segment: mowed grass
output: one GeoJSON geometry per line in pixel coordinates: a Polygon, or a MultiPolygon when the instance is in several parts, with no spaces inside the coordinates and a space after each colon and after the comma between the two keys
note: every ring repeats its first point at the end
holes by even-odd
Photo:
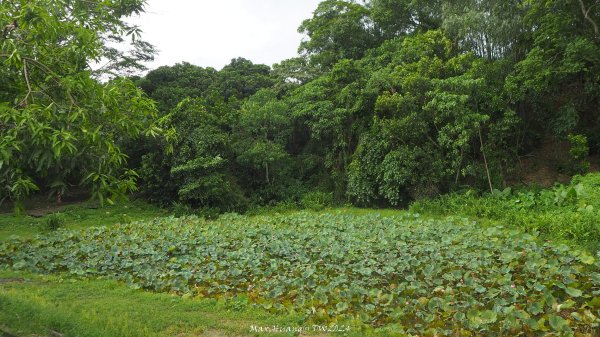
{"type": "MultiPolygon", "coordinates": [[[[255,308],[237,306],[227,302],[208,299],[193,299],[167,294],[159,294],[132,289],[118,282],[109,280],[79,280],[55,276],[43,276],[2,270],[0,276],[0,336],[3,332],[20,337],[31,336],[56,336],[99,337],[202,336],[257,336],[251,330],[251,326],[298,326],[298,318],[291,315],[271,315],[255,308]]],[[[268,334],[275,336],[290,336],[290,334],[268,334]]]]}
{"type": "Polygon", "coordinates": [[[86,280],[54,275],[39,275],[0,269],[0,336],[7,337],[106,337],[205,337],[308,336],[320,337],[325,336],[376,337],[399,336],[388,329],[370,329],[364,326],[351,326],[347,333],[324,332],[324,329],[335,329],[334,325],[322,325],[304,324],[301,315],[273,314],[252,306],[242,305],[238,302],[202,298],[186,298],[175,295],[137,290],[115,280],[86,280]],[[253,331],[253,327],[271,327],[299,329],[304,328],[308,332],[296,333],[270,333],[253,331]]]}

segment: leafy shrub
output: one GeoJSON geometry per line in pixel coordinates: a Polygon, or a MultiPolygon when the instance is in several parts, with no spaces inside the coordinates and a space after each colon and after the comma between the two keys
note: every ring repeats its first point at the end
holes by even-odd
{"type": "Polygon", "coordinates": [[[589,148],[588,144],[587,137],[583,135],[569,135],[568,138],[569,142],[571,145],[570,153],[574,159],[581,160],[585,159],[589,154],[589,148]]]}
{"type": "Polygon", "coordinates": [[[571,146],[569,152],[573,159],[573,171],[580,174],[583,173],[588,172],[590,167],[590,163],[586,160],[589,154],[589,149],[588,140],[586,136],[577,134],[578,135],[569,135],[568,139],[571,146]]]}
{"type": "Polygon", "coordinates": [[[333,205],[333,194],[329,193],[316,191],[317,192],[310,192],[303,195],[300,202],[301,206],[306,209],[315,210],[321,210],[325,208],[333,205]]]}
{"type": "Polygon", "coordinates": [[[212,207],[203,207],[194,212],[194,214],[202,218],[207,219],[217,219],[221,213],[221,210],[218,208],[212,207]]]}
{"type": "Polygon", "coordinates": [[[56,230],[64,225],[65,221],[64,215],[60,213],[54,213],[47,215],[45,218],[45,225],[46,229],[53,231],[56,230]]]}
{"type": "Polygon", "coordinates": [[[118,219],[119,223],[122,224],[126,224],[131,222],[132,220],[131,216],[130,216],[127,214],[119,214],[118,219]]]}
{"type": "Polygon", "coordinates": [[[174,202],[172,205],[172,211],[173,215],[177,218],[195,214],[195,213],[194,209],[190,206],[186,204],[179,202],[174,202]]]}
{"type": "Polygon", "coordinates": [[[554,204],[557,206],[561,206],[572,205],[576,204],[580,196],[583,192],[583,184],[579,184],[574,186],[568,186],[558,185],[553,189],[554,195],[554,204]]]}
{"type": "MultiPolygon", "coordinates": [[[[179,199],[177,194],[178,188],[176,182],[171,178],[170,171],[170,158],[161,147],[160,151],[156,151],[148,153],[142,156],[139,171],[141,180],[140,189],[141,195],[148,201],[164,207],[169,207],[173,201],[179,199]]],[[[148,140],[145,144],[153,144],[152,140],[148,140]]]]}
{"type": "Polygon", "coordinates": [[[290,201],[286,201],[280,202],[270,208],[270,211],[276,213],[284,213],[286,212],[298,210],[298,205],[296,202],[290,201]]]}
{"type": "Polygon", "coordinates": [[[260,206],[249,209],[245,214],[248,215],[266,215],[278,213],[287,213],[293,211],[299,211],[299,204],[291,200],[287,201],[283,201],[271,206],[260,206]]]}
{"type": "Polygon", "coordinates": [[[197,216],[206,219],[217,219],[222,212],[219,208],[213,207],[204,207],[196,209],[187,204],[180,202],[174,202],[172,205],[172,212],[174,216],[178,218],[182,217],[193,216],[197,216]]]}

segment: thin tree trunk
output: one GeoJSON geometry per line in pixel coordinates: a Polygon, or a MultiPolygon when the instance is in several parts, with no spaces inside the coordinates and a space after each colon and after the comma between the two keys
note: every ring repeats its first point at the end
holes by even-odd
{"type": "Polygon", "coordinates": [[[460,154],[461,152],[459,164],[457,170],[455,180],[455,185],[458,185],[458,182],[460,171],[462,164],[464,153],[463,155],[463,150],[461,147],[460,154]]]}
{"type": "Polygon", "coordinates": [[[480,141],[481,149],[483,155],[485,167],[488,181],[489,184],[490,192],[493,192],[493,188],[489,169],[485,152],[483,142],[481,130],[481,127],[479,127],[479,137],[480,141]]]}
{"type": "Polygon", "coordinates": [[[267,183],[270,184],[269,170],[268,163],[265,163],[266,177],[267,183]]]}

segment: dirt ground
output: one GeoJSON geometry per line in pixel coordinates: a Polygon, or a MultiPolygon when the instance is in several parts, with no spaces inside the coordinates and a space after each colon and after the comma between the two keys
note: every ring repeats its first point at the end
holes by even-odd
{"type": "MultiPolygon", "coordinates": [[[[573,176],[565,173],[567,167],[570,165],[571,159],[569,152],[570,146],[568,142],[559,142],[547,140],[543,143],[540,149],[519,158],[519,161],[516,166],[515,174],[507,180],[508,185],[520,185],[550,187],[557,182],[564,184],[569,182],[573,176]]],[[[600,158],[596,156],[588,158],[590,165],[590,171],[594,172],[600,170],[600,158]]]]}
{"type": "MultiPolygon", "coordinates": [[[[41,217],[48,214],[63,211],[65,207],[79,204],[88,203],[89,197],[89,193],[82,190],[75,190],[62,197],[61,203],[57,202],[56,197],[50,197],[46,194],[39,194],[32,197],[24,202],[25,206],[25,213],[33,217],[41,217]]],[[[4,202],[0,207],[0,214],[7,214],[13,212],[14,206],[11,202],[4,202]]],[[[88,208],[93,208],[93,206],[87,205],[88,208]]]]}

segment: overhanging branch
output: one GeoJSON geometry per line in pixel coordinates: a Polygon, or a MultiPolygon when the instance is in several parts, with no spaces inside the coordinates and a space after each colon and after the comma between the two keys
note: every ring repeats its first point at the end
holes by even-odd
{"type": "MultiPolygon", "coordinates": [[[[62,82],[60,81],[60,77],[55,73],[47,66],[43,63],[35,59],[28,57],[22,57],[23,63],[23,72],[28,89],[28,92],[26,96],[21,102],[20,104],[26,103],[26,101],[32,93],[31,81],[30,80],[29,73],[27,69],[27,64],[32,65],[41,70],[50,76],[58,86],[64,86],[62,82]]],[[[67,88],[65,88],[67,96],[72,105],[79,108],[79,107],[74,98],[71,94],[67,88]]],[[[0,54],[0,58],[4,57],[9,58],[13,55],[9,54],[0,54]]]]}

